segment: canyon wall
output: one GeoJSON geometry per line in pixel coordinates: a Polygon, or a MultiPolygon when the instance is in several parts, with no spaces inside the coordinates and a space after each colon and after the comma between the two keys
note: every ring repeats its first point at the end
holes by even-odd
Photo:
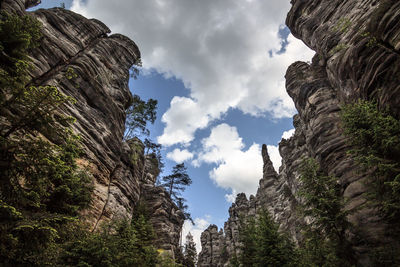
{"type": "Polygon", "coordinates": [[[83,153],[78,162],[81,167],[86,169],[92,177],[94,188],[91,206],[81,215],[95,230],[104,222],[120,218],[130,218],[140,200],[147,205],[147,209],[152,216],[150,220],[157,235],[157,247],[173,251],[178,246],[181,229],[184,221],[182,212],[177,208],[163,188],[154,185],[159,171],[150,155],[145,156],[143,144],[137,138],[127,142],[123,141],[125,126],[125,110],[131,103],[133,98],[128,86],[129,72],[133,64],[140,59],[140,52],[136,44],[125,36],[118,34],[111,34],[108,27],[96,19],[89,19],[63,8],[39,9],[33,12],[25,12],[25,9],[36,5],[41,1],[19,0],[3,0],[0,9],[22,15],[27,14],[34,17],[42,23],[42,36],[39,47],[30,53],[33,65],[29,86],[54,85],[63,93],[76,99],[76,104],[67,104],[61,112],[77,119],[72,128],[81,137],[83,153]]]}
{"type": "Polygon", "coordinates": [[[217,226],[210,226],[201,236],[203,250],[199,256],[199,266],[228,266],[228,261],[240,247],[239,236],[239,217],[253,215],[260,208],[267,209],[280,226],[280,230],[288,232],[294,241],[301,240],[300,226],[308,222],[298,215],[297,208],[302,200],[298,195],[299,187],[299,165],[303,158],[311,157],[316,159],[325,173],[337,177],[344,196],[348,201],[345,209],[355,211],[347,218],[357,228],[357,232],[348,232],[347,237],[355,251],[358,264],[365,266],[370,265],[369,254],[373,249],[386,244],[395,244],[388,233],[388,225],[378,215],[375,209],[365,207],[365,177],[347,153],[350,148],[343,133],[339,115],[341,106],[359,99],[376,99],[379,105],[389,107],[396,118],[400,119],[400,82],[400,2],[395,0],[291,0],[292,8],[288,14],[286,22],[293,35],[300,39],[316,53],[311,63],[295,62],[288,69],[286,75],[286,90],[295,103],[298,113],[293,119],[296,134],[287,140],[283,139],[278,146],[283,162],[277,175],[268,157],[265,145],[262,152],[264,162],[263,177],[256,195],[247,200],[245,195],[239,194],[229,211],[230,216],[224,227],[224,231],[218,231],[217,226]]]}

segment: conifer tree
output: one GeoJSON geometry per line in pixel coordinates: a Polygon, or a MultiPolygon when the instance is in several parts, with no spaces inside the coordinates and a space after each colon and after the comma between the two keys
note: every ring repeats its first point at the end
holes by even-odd
{"type": "Polygon", "coordinates": [[[186,237],[186,241],[184,251],[184,265],[187,267],[195,267],[197,262],[197,256],[196,245],[193,238],[192,234],[189,232],[186,237]]]}
{"type": "Polygon", "coordinates": [[[134,95],[133,98],[132,103],[126,111],[126,115],[125,130],[124,139],[126,140],[134,137],[138,135],[149,135],[149,131],[146,127],[148,122],[153,123],[155,122],[156,118],[157,100],[149,99],[147,102],[142,100],[138,95],[134,95]]]}
{"type": "MultiPolygon", "coordinates": [[[[187,169],[183,162],[173,167],[172,174],[167,176],[162,177],[161,186],[163,186],[177,206],[184,212],[185,219],[191,219],[190,214],[185,211],[187,207],[184,203],[184,198],[181,197],[181,193],[193,182],[187,173],[187,169]]],[[[172,206],[168,214],[171,216],[172,206]]]]}
{"type": "Polygon", "coordinates": [[[40,36],[40,23],[31,16],[18,16],[1,12],[0,17],[0,123],[0,212],[2,219],[0,223],[0,261],[7,266],[40,266],[54,264],[58,254],[59,241],[66,229],[66,225],[73,221],[80,210],[89,204],[91,193],[90,177],[78,168],[75,159],[80,155],[79,138],[72,132],[71,125],[75,120],[58,112],[67,103],[72,103],[73,99],[62,94],[53,86],[37,86],[28,84],[30,79],[28,73],[31,63],[28,54],[29,50],[37,47],[40,36]]]}
{"type": "MultiPolygon", "coordinates": [[[[257,267],[270,266],[295,266],[297,258],[293,243],[291,241],[286,235],[278,232],[278,226],[272,219],[267,211],[262,211],[257,214],[256,218],[252,217],[242,220],[240,230],[241,252],[237,258],[237,260],[241,266],[253,266],[257,267]]],[[[232,260],[231,265],[237,265],[236,260],[232,260]]]]}
{"type": "Polygon", "coordinates": [[[166,189],[169,194],[174,200],[178,200],[179,197],[182,191],[183,192],[186,188],[186,186],[188,186],[193,182],[187,173],[187,169],[183,162],[174,166],[171,175],[165,176],[162,179],[162,183],[161,185],[166,189]]]}
{"type": "Polygon", "coordinates": [[[304,198],[303,214],[312,218],[311,226],[305,229],[306,242],[310,245],[317,243],[314,239],[319,236],[320,248],[328,249],[332,248],[336,259],[330,259],[330,261],[336,261],[336,264],[343,265],[351,265],[354,261],[351,247],[345,236],[346,231],[350,229],[351,225],[346,218],[350,211],[345,210],[345,201],[341,194],[341,188],[335,177],[324,174],[321,170],[319,165],[315,159],[309,158],[303,160],[300,170],[300,180],[302,184],[299,195],[304,198]]]}

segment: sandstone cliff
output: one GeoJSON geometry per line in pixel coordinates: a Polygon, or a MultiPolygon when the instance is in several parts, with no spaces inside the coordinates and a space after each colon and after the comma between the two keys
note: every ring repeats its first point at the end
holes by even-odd
{"type": "Polygon", "coordinates": [[[202,234],[202,249],[199,259],[199,266],[227,266],[227,260],[238,247],[238,215],[251,215],[260,207],[267,208],[282,231],[288,231],[295,241],[302,238],[296,226],[307,222],[296,214],[296,208],[301,200],[297,195],[299,189],[298,168],[303,157],[312,157],[318,160],[323,170],[328,174],[337,177],[344,195],[349,201],[346,208],[357,211],[348,218],[357,228],[357,235],[349,232],[347,238],[351,242],[359,264],[369,265],[369,253],[374,247],[394,242],[387,234],[387,226],[374,210],[362,206],[365,202],[363,194],[366,190],[363,182],[365,178],[358,170],[358,166],[351,160],[346,152],[349,148],[342,131],[339,116],[341,105],[359,99],[377,99],[379,106],[389,106],[399,120],[400,116],[400,85],[399,81],[400,73],[400,2],[395,0],[334,0],[291,0],[292,8],[289,13],[286,22],[293,35],[299,38],[316,53],[311,64],[300,62],[293,63],[289,68],[286,75],[286,90],[294,101],[298,114],[294,116],[295,135],[288,140],[282,140],[279,147],[282,158],[282,165],[278,175],[269,160],[265,146],[263,147],[264,171],[257,194],[248,201],[244,195],[239,195],[229,212],[230,216],[218,238],[210,238],[210,233],[218,233],[218,229],[211,227],[202,234]],[[223,251],[221,247],[228,252],[228,256],[220,257],[223,251]]]}
{"type": "MultiPolygon", "coordinates": [[[[131,104],[132,96],[128,88],[129,72],[132,65],[140,59],[140,52],[136,44],[128,38],[119,34],[109,35],[110,31],[108,27],[96,19],[89,19],[60,7],[47,10],[42,9],[27,13],[38,19],[42,24],[42,36],[40,47],[34,50],[31,55],[33,66],[30,85],[54,85],[63,93],[76,99],[76,104],[67,105],[62,112],[77,119],[72,128],[81,136],[84,154],[79,161],[80,166],[87,169],[93,178],[94,190],[91,207],[84,212],[83,216],[95,229],[103,222],[122,217],[130,218],[139,200],[144,200],[153,216],[151,220],[156,231],[158,248],[175,249],[179,243],[179,237],[183,221],[183,215],[163,189],[154,185],[159,171],[150,155],[145,156],[143,145],[139,140],[134,139],[127,143],[123,141],[125,118],[125,109],[131,104]],[[172,216],[165,216],[168,211],[172,216]]],[[[21,0],[6,0],[1,2],[1,10],[25,15],[25,9],[36,5],[41,1],[21,0]]]]}

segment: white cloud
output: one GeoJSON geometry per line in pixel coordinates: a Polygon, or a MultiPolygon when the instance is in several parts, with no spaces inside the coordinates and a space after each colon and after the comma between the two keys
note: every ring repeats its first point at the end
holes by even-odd
{"type": "Polygon", "coordinates": [[[195,225],[191,225],[193,224],[188,220],[185,221],[182,230],[182,244],[185,244],[186,240],[186,235],[190,232],[192,235],[196,244],[196,249],[198,254],[201,250],[201,242],[200,240],[201,234],[210,224],[211,216],[207,215],[203,218],[196,218],[194,219],[195,225]]]}
{"type": "Polygon", "coordinates": [[[212,121],[219,118],[231,108],[238,108],[244,112],[254,115],[261,115],[268,112],[275,118],[290,117],[294,112],[294,105],[284,89],[284,76],[287,66],[297,60],[309,60],[313,53],[291,35],[288,39],[289,43],[284,54],[276,54],[281,48],[281,41],[278,36],[278,30],[283,24],[290,5],[289,0],[258,0],[248,1],[226,0],[205,0],[199,1],[177,0],[121,0],[117,3],[107,0],[74,0],[72,9],[89,17],[95,17],[106,23],[113,31],[125,34],[133,39],[140,47],[144,67],[148,69],[153,68],[169,77],[174,76],[182,80],[190,92],[189,97],[177,97],[172,100],[169,110],[163,115],[162,120],[166,125],[164,132],[157,141],[166,146],[178,143],[187,144],[193,140],[195,131],[206,127],[212,121]],[[269,51],[273,52],[273,57],[269,57],[269,51]]]}
{"type": "Polygon", "coordinates": [[[279,173],[279,168],[281,165],[281,159],[282,159],[279,152],[279,147],[277,146],[271,145],[267,145],[268,154],[275,170],[279,173]]]}
{"type": "Polygon", "coordinates": [[[282,139],[289,139],[294,135],[295,131],[295,129],[293,129],[283,132],[282,137],[282,139]]]}
{"type": "Polygon", "coordinates": [[[226,189],[230,189],[232,193],[225,196],[229,202],[236,197],[236,192],[243,192],[248,195],[255,194],[257,189],[259,180],[262,176],[262,166],[261,149],[259,144],[254,144],[244,151],[244,145],[241,138],[238,133],[236,128],[223,123],[213,128],[209,137],[202,140],[202,147],[203,151],[199,154],[195,162],[198,165],[204,162],[217,164],[217,166],[210,171],[210,176],[218,186],[226,189]]]}
{"type": "Polygon", "coordinates": [[[192,153],[185,149],[183,150],[176,148],[171,152],[167,153],[166,157],[169,159],[174,161],[179,164],[185,161],[193,158],[193,153],[192,153]]]}
{"type": "Polygon", "coordinates": [[[225,198],[227,202],[231,203],[235,202],[237,194],[236,189],[235,191],[233,188],[232,193],[228,194],[225,195],[225,198]]]}
{"type": "MultiPolygon", "coordinates": [[[[279,173],[279,169],[282,163],[281,162],[282,159],[279,152],[279,146],[271,145],[267,145],[267,148],[270,159],[272,162],[275,170],[279,173]]],[[[295,133],[295,129],[291,129],[287,131],[284,131],[282,135],[282,139],[287,139],[291,138],[294,134],[295,133]]]]}

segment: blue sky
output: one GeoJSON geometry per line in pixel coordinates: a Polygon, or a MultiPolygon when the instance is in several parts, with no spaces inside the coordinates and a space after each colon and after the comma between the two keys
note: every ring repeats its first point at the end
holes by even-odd
{"type": "Polygon", "coordinates": [[[85,16],[100,19],[115,32],[125,34],[137,43],[142,53],[143,71],[137,80],[130,79],[130,90],[144,99],[154,98],[158,100],[158,118],[154,125],[150,126],[151,137],[163,145],[163,154],[166,165],[163,175],[168,175],[174,165],[184,161],[188,167],[188,172],[194,183],[182,194],[187,199],[190,211],[196,222],[195,227],[185,222],[184,233],[191,231],[198,242],[202,230],[211,223],[222,227],[228,216],[228,210],[235,195],[240,192],[255,193],[262,173],[261,145],[266,144],[275,167],[279,168],[280,158],[277,146],[283,135],[289,137],[293,128],[292,117],[295,113],[294,105],[284,89],[284,75],[287,67],[297,60],[311,60],[313,53],[300,41],[294,38],[283,22],[290,7],[289,0],[198,0],[121,0],[117,1],[101,0],[44,0],[40,7],[47,8],[65,3],[66,7],[85,16]]]}

